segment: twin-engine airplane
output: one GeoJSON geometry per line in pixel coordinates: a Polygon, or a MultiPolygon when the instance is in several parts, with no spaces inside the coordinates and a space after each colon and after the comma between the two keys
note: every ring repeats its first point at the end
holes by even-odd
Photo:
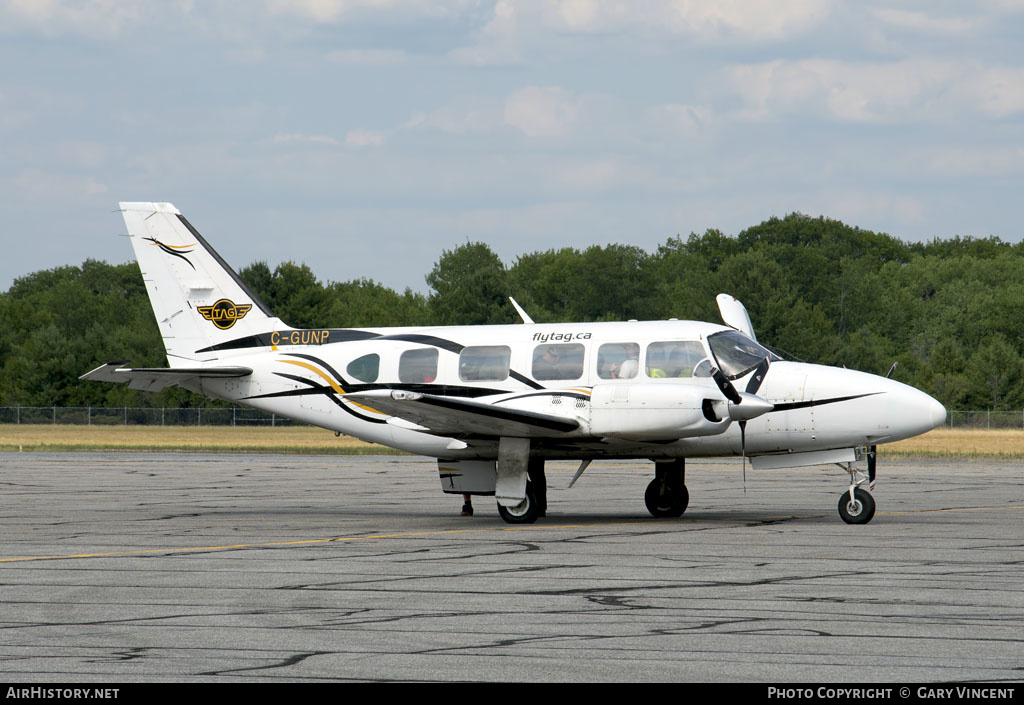
{"type": "Polygon", "coordinates": [[[295,329],[278,320],[173,205],[165,203],[120,203],[166,348],[169,368],[128,368],[114,361],[85,374],[82,379],[129,383],[132,388],[156,391],[174,384],[208,396],[258,408],[375,443],[437,458],[443,491],[496,496],[500,516],[509,523],[529,523],[546,514],[545,460],[581,460],[574,482],[594,459],[652,459],[656,475],[645,491],[646,506],[654,517],[679,517],[688,506],[684,458],[739,455],[751,459],[754,470],[835,463],[850,473],[850,486],[839,498],[839,514],[848,523],[868,523],[875,513],[873,490],[876,445],[922,434],[945,421],[945,407],[926,394],[890,379],[845,369],[786,361],[757,343],[746,309],[729,295],[717,297],[724,325],[685,321],[537,324],[514,302],[523,324],[431,328],[295,329]],[[866,474],[856,463],[867,459],[866,474]]]}

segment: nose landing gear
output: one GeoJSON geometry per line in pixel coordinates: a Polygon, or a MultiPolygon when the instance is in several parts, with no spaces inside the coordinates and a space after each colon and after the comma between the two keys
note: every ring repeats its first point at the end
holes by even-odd
{"type": "Polygon", "coordinates": [[[844,493],[839,497],[838,510],[843,521],[849,524],[866,524],[873,518],[875,511],[875,501],[870,493],[858,487],[851,487],[850,491],[844,493]]]}
{"type": "Polygon", "coordinates": [[[840,496],[838,503],[838,511],[843,521],[849,524],[865,524],[871,521],[875,513],[875,501],[871,493],[860,486],[867,483],[873,488],[875,471],[875,448],[871,447],[867,452],[869,469],[867,474],[859,470],[853,462],[840,464],[849,473],[851,482],[849,489],[840,496]]]}

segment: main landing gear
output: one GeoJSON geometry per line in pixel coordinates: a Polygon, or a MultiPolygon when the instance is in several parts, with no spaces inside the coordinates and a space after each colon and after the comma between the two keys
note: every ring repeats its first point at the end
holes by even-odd
{"type": "Polygon", "coordinates": [[[505,522],[513,524],[525,524],[534,523],[537,518],[546,516],[547,501],[546,496],[546,478],[543,459],[530,459],[527,468],[528,477],[525,490],[526,496],[519,504],[512,506],[497,505],[499,514],[505,522]]]}
{"type": "Polygon", "coordinates": [[[688,505],[689,496],[685,483],[685,459],[676,459],[669,461],[655,461],[655,477],[649,484],[645,493],[645,503],[650,514],[656,518],[671,517],[679,517],[684,513],[688,505]]]}

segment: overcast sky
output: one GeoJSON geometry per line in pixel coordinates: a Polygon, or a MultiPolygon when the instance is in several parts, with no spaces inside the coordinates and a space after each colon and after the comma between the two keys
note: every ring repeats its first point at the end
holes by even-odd
{"type": "Polygon", "coordinates": [[[927,1],[737,0],[536,1],[442,0],[0,0],[0,290],[26,273],[95,258],[118,264],[132,259],[117,206],[118,201],[170,201],[238,269],[256,260],[305,262],[326,282],[368,277],[398,289],[426,290],[425,277],[443,250],[477,239],[488,243],[508,264],[529,251],[619,242],[653,249],[670,237],[717,227],[730,236],[767,218],[798,211],[913,240],[969,235],[1021,240],[1024,177],[1024,0],[927,1]]]}

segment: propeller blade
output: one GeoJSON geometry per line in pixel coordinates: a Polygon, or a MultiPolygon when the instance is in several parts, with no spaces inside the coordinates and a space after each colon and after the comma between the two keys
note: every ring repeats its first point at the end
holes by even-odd
{"type": "Polygon", "coordinates": [[[765,357],[754,371],[749,380],[745,390],[747,393],[756,394],[763,382],[770,364],[769,358],[765,357]]]}
{"type": "Polygon", "coordinates": [[[746,485],[745,481],[746,467],[745,438],[745,430],[747,422],[744,420],[739,422],[740,433],[741,437],[742,475],[743,473],[743,486],[744,494],[746,494],[746,485]]]}
{"type": "Polygon", "coordinates": [[[868,458],[868,470],[869,486],[872,491],[874,491],[876,474],[877,460],[877,446],[873,444],[870,448],[868,458]]]}
{"type": "Polygon", "coordinates": [[[742,399],[732,383],[728,380],[722,371],[718,367],[713,367],[711,371],[711,376],[722,393],[727,399],[737,405],[741,403],[742,399]]]}

